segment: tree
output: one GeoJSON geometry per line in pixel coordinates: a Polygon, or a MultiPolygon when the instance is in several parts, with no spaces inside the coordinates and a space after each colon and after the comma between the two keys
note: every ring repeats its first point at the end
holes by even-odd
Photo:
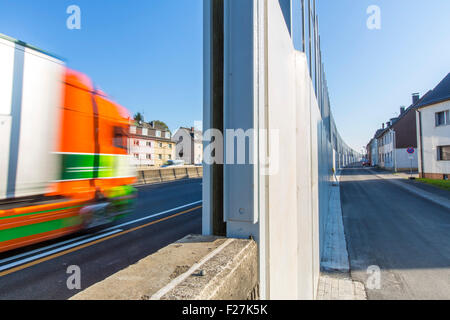
{"type": "Polygon", "coordinates": [[[169,128],[165,122],[158,120],[154,120],[156,121],[153,121],[154,126],[158,128],[160,128],[167,131],[170,131],[169,128]]]}
{"type": "Polygon", "coordinates": [[[134,120],[140,123],[143,122],[144,122],[144,116],[139,112],[134,115],[134,120]]]}

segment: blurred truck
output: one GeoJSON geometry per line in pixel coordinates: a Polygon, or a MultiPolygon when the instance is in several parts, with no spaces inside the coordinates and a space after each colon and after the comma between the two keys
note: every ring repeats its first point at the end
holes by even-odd
{"type": "Polygon", "coordinates": [[[136,174],[129,164],[128,147],[128,137],[130,118],[126,109],[109,100],[105,94],[96,89],[88,77],[67,68],[59,58],[15,39],[0,34],[0,252],[63,236],[87,228],[112,222],[131,212],[136,192],[132,185],[135,181],[136,174]]]}

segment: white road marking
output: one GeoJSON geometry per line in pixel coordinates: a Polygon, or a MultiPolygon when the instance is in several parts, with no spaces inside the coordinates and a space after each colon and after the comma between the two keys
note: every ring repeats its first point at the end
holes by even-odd
{"type": "Polygon", "coordinates": [[[198,204],[200,204],[204,201],[201,200],[154,214],[141,218],[118,225],[102,230],[102,233],[97,236],[91,237],[91,235],[87,235],[68,240],[31,251],[0,260],[0,264],[30,256],[30,257],[0,266],[0,272],[28,262],[36,260],[71,248],[106,237],[124,231],[120,228],[130,225],[147,220],[163,215],[198,204]],[[53,248],[57,248],[56,250],[45,251],[53,248]],[[37,254],[44,251],[45,253],[37,254]]]}
{"type": "Polygon", "coordinates": [[[0,260],[0,264],[2,264],[10,261],[19,259],[23,257],[35,254],[44,251],[58,247],[69,243],[87,238],[93,235],[85,235],[75,238],[66,240],[66,241],[55,243],[55,244],[40,248],[27,252],[25,252],[21,254],[13,256],[0,260]]]}
{"type": "Polygon", "coordinates": [[[120,229],[118,229],[113,231],[96,236],[80,241],[52,250],[39,254],[20,260],[4,265],[0,267],[0,272],[6,270],[10,269],[15,267],[44,257],[70,249],[74,247],[100,239],[108,236],[124,231],[120,229]]]}
{"type": "Polygon", "coordinates": [[[147,220],[172,212],[177,210],[184,209],[191,206],[198,204],[200,204],[204,201],[200,200],[192,203],[181,206],[174,208],[158,213],[148,216],[141,218],[128,222],[112,227],[109,228],[104,230],[105,231],[111,230],[115,228],[120,228],[133,224],[147,220]]]}

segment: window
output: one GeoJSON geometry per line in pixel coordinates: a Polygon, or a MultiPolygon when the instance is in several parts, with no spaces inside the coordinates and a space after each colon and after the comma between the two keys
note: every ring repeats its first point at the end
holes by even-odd
{"type": "Polygon", "coordinates": [[[172,138],[171,137],[171,136],[170,132],[166,132],[165,134],[165,138],[168,139],[172,138]]]}
{"type": "Polygon", "coordinates": [[[436,113],[435,116],[436,126],[440,126],[449,125],[450,123],[450,119],[449,110],[445,111],[444,111],[436,113]]]}
{"type": "Polygon", "coordinates": [[[172,144],[169,144],[169,148],[172,149],[172,144]]]}
{"type": "Polygon", "coordinates": [[[147,160],[151,160],[152,158],[151,154],[147,154],[146,156],[147,160]]]}
{"type": "Polygon", "coordinates": [[[158,156],[159,160],[162,160],[162,155],[160,153],[158,156]]]}
{"type": "Polygon", "coordinates": [[[135,153],[134,156],[135,159],[139,159],[139,154],[135,153]]]}
{"type": "Polygon", "coordinates": [[[163,146],[163,144],[161,143],[159,143],[159,147],[162,148],[163,146]]]}
{"type": "Polygon", "coordinates": [[[147,144],[147,147],[151,147],[152,146],[150,141],[149,141],[145,144],[147,144]]]}
{"type": "Polygon", "coordinates": [[[438,155],[437,160],[440,161],[450,161],[450,146],[440,146],[436,149],[438,150],[438,155]]]}
{"type": "Polygon", "coordinates": [[[130,129],[130,133],[132,134],[136,134],[136,127],[135,126],[131,126],[130,129]]]}
{"type": "Polygon", "coordinates": [[[156,131],[156,137],[161,137],[161,131],[157,130],[159,131],[156,131]]]}
{"type": "Polygon", "coordinates": [[[134,146],[139,146],[139,140],[135,139],[134,142],[134,146]]]}
{"type": "Polygon", "coordinates": [[[168,159],[171,160],[172,159],[171,155],[168,155],[168,159]]]}

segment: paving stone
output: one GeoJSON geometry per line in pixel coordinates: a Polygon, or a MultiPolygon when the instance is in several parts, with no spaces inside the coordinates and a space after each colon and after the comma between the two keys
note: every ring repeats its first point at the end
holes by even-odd
{"type": "Polygon", "coordinates": [[[324,252],[321,263],[322,273],[319,280],[319,286],[317,300],[367,300],[365,288],[363,284],[352,280],[350,276],[350,268],[346,242],[342,214],[340,195],[340,187],[338,182],[336,186],[331,187],[329,210],[329,215],[326,219],[324,247],[324,252]]]}

